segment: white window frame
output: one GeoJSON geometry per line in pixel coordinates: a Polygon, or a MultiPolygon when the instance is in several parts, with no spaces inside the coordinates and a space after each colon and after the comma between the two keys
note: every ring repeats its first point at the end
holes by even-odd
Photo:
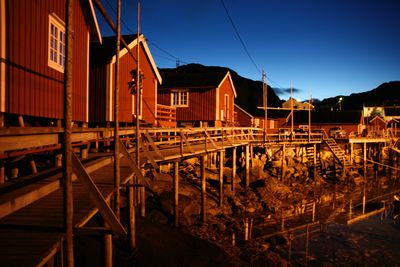
{"type": "Polygon", "coordinates": [[[171,106],[178,107],[188,107],[189,105],[189,94],[188,90],[172,90],[171,93],[171,106]],[[177,102],[176,104],[175,97],[177,95],[177,102]],[[186,99],[186,101],[183,100],[186,99]]]}
{"type": "Polygon", "coordinates": [[[60,72],[64,73],[65,59],[66,45],[65,47],[66,42],[65,25],[63,21],[53,13],[49,15],[49,22],[48,45],[48,66],[60,72]],[[56,29],[53,32],[52,29],[56,29]]]}

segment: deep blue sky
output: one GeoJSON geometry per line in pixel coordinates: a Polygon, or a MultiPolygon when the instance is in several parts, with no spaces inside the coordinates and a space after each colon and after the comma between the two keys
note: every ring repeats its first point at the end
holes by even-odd
{"type": "MultiPolygon", "coordinates": [[[[312,97],[321,99],[338,95],[343,95],[370,90],[387,81],[400,80],[400,0],[223,0],[240,35],[256,65],[249,58],[228,18],[221,0],[141,0],[141,31],[149,41],[149,48],[159,68],[175,67],[177,58],[183,63],[199,63],[204,65],[229,67],[242,76],[255,80],[261,80],[261,69],[265,69],[268,84],[275,88],[288,88],[291,80],[296,89],[294,97],[305,101],[311,92],[312,97]]],[[[127,34],[137,31],[137,0],[122,0],[122,33],[127,34]]],[[[103,5],[109,10],[110,15],[115,16],[109,5],[116,6],[116,0],[102,0],[103,5]]],[[[111,31],[105,24],[98,14],[102,35],[110,35],[111,31]]],[[[287,99],[289,94],[280,94],[281,99],[287,99]]]]}

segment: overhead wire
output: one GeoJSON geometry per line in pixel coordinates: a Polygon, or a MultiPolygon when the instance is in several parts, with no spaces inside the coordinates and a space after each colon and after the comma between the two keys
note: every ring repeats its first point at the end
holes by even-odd
{"type": "Polygon", "coordinates": [[[225,4],[224,0],[221,0],[221,2],[228,17],[231,24],[233,28],[247,55],[253,64],[254,66],[260,74],[262,73],[249,52],[246,45],[243,40],[234,22],[225,4]]]}
{"type": "MultiPolygon", "coordinates": [[[[189,64],[188,63],[173,55],[169,52],[162,48],[154,42],[147,38],[145,38],[147,42],[148,42],[161,51],[167,55],[173,58],[173,59],[176,63],[178,61],[185,64],[189,64]]],[[[132,34],[136,34],[125,22],[121,17],[121,22],[124,27],[128,32],[132,34]]],[[[116,11],[109,1],[110,0],[105,0],[110,9],[116,14],[116,11]]]]}

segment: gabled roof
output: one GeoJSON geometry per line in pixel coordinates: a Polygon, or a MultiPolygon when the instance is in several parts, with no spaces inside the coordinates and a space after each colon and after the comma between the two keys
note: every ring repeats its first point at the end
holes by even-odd
{"type": "MultiPolygon", "coordinates": [[[[361,111],[311,111],[311,123],[322,124],[360,124],[362,115],[361,111]]],[[[304,124],[308,123],[309,113],[308,111],[303,111],[299,110],[299,111],[294,110],[294,122],[298,124],[304,124]]]]}
{"type": "Polygon", "coordinates": [[[81,5],[82,5],[83,9],[82,8],[84,14],[87,19],[86,22],[88,23],[90,32],[90,39],[93,41],[98,41],[100,44],[102,41],[102,39],[99,27],[95,13],[93,5],[92,0],[87,0],[89,1],[80,1],[81,5]]]}
{"type": "MultiPolygon", "coordinates": [[[[116,60],[115,49],[116,51],[116,36],[109,36],[107,37],[103,37],[103,41],[101,45],[99,44],[91,44],[91,63],[97,65],[101,65],[110,63],[114,63],[116,60]]],[[[160,84],[162,83],[162,79],[154,60],[151,54],[146,41],[143,35],[139,35],[139,41],[142,45],[148,58],[151,65],[152,69],[160,84]]],[[[125,40],[128,46],[131,51],[137,44],[137,35],[133,34],[131,35],[126,35],[120,36],[125,40]]],[[[120,42],[120,46],[121,48],[119,58],[123,57],[124,55],[128,53],[128,49],[120,42]]]]}
{"type": "Polygon", "coordinates": [[[226,76],[227,72],[207,73],[192,73],[168,71],[169,72],[161,72],[164,82],[160,88],[188,88],[186,89],[193,88],[217,88],[226,76]]]}
{"type": "Polygon", "coordinates": [[[236,104],[234,104],[234,108],[237,108],[238,109],[248,116],[252,118],[255,116],[253,116],[245,110],[236,104]]]}

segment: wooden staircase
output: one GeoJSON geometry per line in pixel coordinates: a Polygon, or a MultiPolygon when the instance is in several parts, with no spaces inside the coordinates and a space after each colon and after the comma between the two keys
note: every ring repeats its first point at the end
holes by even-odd
{"type": "Polygon", "coordinates": [[[328,147],[334,156],[339,162],[343,168],[344,168],[350,165],[350,162],[345,155],[345,152],[341,149],[333,138],[326,138],[325,137],[324,142],[328,147]]]}
{"type": "MultiPolygon", "coordinates": [[[[314,147],[312,146],[307,146],[306,149],[306,156],[309,162],[312,162],[310,163],[314,164],[314,147]]],[[[316,164],[315,168],[316,172],[317,175],[322,176],[322,167],[320,159],[317,156],[316,159],[316,164]]]]}

